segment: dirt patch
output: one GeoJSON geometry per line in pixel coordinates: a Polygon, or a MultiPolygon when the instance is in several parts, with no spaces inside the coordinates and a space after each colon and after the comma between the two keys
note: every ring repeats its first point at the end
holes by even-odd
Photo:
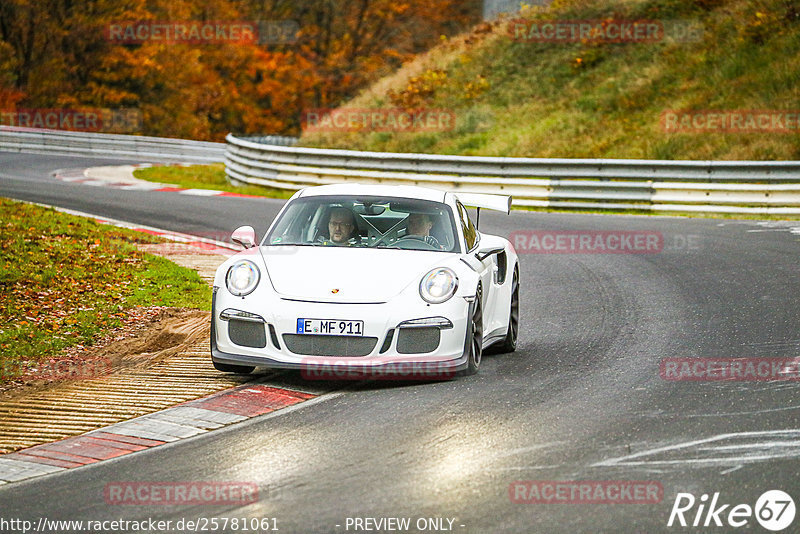
{"type": "Polygon", "coordinates": [[[58,367],[73,372],[50,373],[46,370],[56,368],[52,361],[43,365],[41,371],[32,375],[4,383],[0,392],[0,401],[23,397],[30,394],[45,392],[77,379],[116,373],[125,369],[140,367],[171,356],[188,346],[208,337],[210,328],[210,313],[203,310],[159,307],[138,308],[123,326],[113,331],[90,347],[79,345],[68,349],[56,359],[58,367]]]}
{"type": "MultiPolygon", "coordinates": [[[[84,362],[103,356],[113,363],[108,373],[97,376],[87,373],[80,379],[31,383],[0,396],[0,454],[70,437],[205,396],[252,380],[251,376],[222,373],[214,369],[210,359],[209,326],[206,311],[172,309],[163,311],[161,317],[154,318],[147,327],[142,327],[134,339],[114,341],[85,353],[84,362]]],[[[105,367],[89,365],[90,370],[105,367]]]]}
{"type": "MultiPolygon", "coordinates": [[[[198,398],[247,382],[252,377],[222,373],[213,368],[210,356],[210,312],[196,309],[156,307],[143,307],[130,310],[124,324],[90,346],[78,345],[66,350],[55,359],[43,363],[29,375],[0,385],[0,454],[66,438],[198,398]]],[[[145,250],[196,270],[210,285],[216,267],[226,259],[224,255],[211,253],[191,245],[170,243],[157,246],[138,245],[145,250]]]]}
{"type": "Polygon", "coordinates": [[[146,346],[142,352],[146,354],[163,350],[176,346],[185,340],[187,336],[186,334],[167,331],[164,331],[157,334],[154,338],[146,340],[146,346]]]}
{"type": "MultiPolygon", "coordinates": [[[[130,311],[123,325],[90,346],[79,345],[66,349],[58,357],[43,363],[26,376],[0,383],[0,401],[48,390],[62,383],[81,378],[90,378],[114,373],[118,371],[168,357],[204,338],[208,339],[210,327],[210,313],[202,310],[153,306],[137,308],[130,311]]],[[[137,244],[140,250],[161,256],[180,265],[196,270],[201,277],[211,285],[216,268],[227,258],[214,251],[184,243],[167,242],[156,244],[137,244]]]]}

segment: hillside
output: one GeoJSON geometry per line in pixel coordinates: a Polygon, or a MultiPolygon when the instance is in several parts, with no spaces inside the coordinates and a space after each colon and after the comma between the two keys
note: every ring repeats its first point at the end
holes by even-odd
{"type": "Polygon", "coordinates": [[[376,83],[343,107],[349,109],[414,109],[445,110],[455,118],[455,128],[410,132],[366,127],[358,131],[305,132],[301,145],[383,151],[500,156],[618,158],[800,160],[800,5],[786,0],[743,1],[739,0],[618,0],[595,7],[591,1],[555,1],[548,7],[528,7],[517,17],[477,26],[469,33],[448,40],[376,83]],[[594,27],[628,21],[655,21],[663,31],[657,38],[639,40],[627,33],[625,42],[608,42],[597,38],[574,42],[562,35],[546,38],[545,25],[554,21],[586,21],[594,27]],[[668,123],[670,110],[696,110],[693,115],[678,115],[677,122],[668,123]],[[762,122],[753,110],[769,112],[762,122]],[[680,132],[669,129],[678,124],[680,132]]]}

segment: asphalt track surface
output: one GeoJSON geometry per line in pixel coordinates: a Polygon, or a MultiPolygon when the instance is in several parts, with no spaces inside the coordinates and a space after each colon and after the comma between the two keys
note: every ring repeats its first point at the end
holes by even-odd
{"type": "MultiPolygon", "coordinates": [[[[413,533],[419,518],[453,518],[452,532],[766,532],[752,516],[745,527],[735,529],[727,523],[728,512],[737,504],[755,505],[761,493],[775,489],[786,491],[800,506],[800,381],[667,381],[660,376],[660,362],[666,358],[788,358],[800,356],[800,236],[799,223],[512,212],[512,216],[482,213],[481,231],[506,236],[525,230],[653,231],[662,233],[665,247],[657,254],[521,254],[521,323],[518,350],[512,354],[485,356],[479,375],[438,383],[342,383],[339,393],[204,435],[125,457],[0,487],[0,518],[100,520],[153,518],[173,521],[211,517],[276,518],[279,532],[357,532],[351,518],[410,518],[413,533]],[[250,481],[260,486],[260,500],[246,505],[111,505],[103,499],[106,484],[121,481],[250,481]],[[511,483],[521,481],[657,481],[663,488],[663,499],[656,504],[573,504],[513,503],[508,492],[511,483]],[[692,527],[701,495],[719,492],[718,503],[731,505],[719,516],[725,526],[692,527]],[[690,527],[666,527],[677,493],[692,493],[699,501],[684,515],[690,527]]],[[[253,224],[260,236],[284,201],[138,192],[57,182],[49,176],[53,169],[109,164],[109,160],[0,153],[0,196],[45,203],[186,233],[230,232],[241,224],[253,224]]],[[[785,532],[799,532],[799,516],[785,532]]]]}

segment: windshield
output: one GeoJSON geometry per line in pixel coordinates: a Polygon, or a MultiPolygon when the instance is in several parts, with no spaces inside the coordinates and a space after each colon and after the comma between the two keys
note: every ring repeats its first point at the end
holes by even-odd
{"type": "Polygon", "coordinates": [[[411,199],[380,197],[360,197],[352,196],[332,197],[305,197],[293,201],[283,212],[263,241],[262,245],[280,246],[285,245],[378,248],[448,252],[460,252],[460,246],[456,237],[454,220],[451,209],[443,203],[411,199]]]}

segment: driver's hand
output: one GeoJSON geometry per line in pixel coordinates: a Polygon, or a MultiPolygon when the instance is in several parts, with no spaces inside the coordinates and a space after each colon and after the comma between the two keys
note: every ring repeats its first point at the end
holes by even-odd
{"type": "Polygon", "coordinates": [[[441,244],[439,242],[434,236],[428,235],[424,237],[424,241],[428,244],[435,247],[440,250],[444,249],[443,248],[441,244]]]}

